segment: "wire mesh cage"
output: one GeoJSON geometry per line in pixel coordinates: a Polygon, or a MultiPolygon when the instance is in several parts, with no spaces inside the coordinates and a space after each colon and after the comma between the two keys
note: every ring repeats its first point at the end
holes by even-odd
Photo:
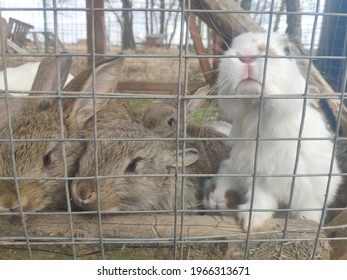
{"type": "Polygon", "coordinates": [[[344,94],[346,86],[346,4],[342,1],[301,0],[295,1],[160,0],[84,1],[4,1],[0,2],[1,16],[0,151],[0,247],[2,259],[337,259],[346,258],[346,212],[347,198],[343,175],[346,171],[345,156],[345,117],[344,94]],[[18,28],[7,28],[9,21],[18,28]]]}

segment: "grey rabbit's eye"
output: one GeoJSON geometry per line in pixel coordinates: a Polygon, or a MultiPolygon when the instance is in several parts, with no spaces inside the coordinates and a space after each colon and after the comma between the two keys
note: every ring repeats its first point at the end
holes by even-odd
{"type": "Polygon", "coordinates": [[[171,126],[173,126],[175,124],[175,120],[174,117],[171,117],[168,121],[168,125],[171,126]]]}
{"type": "Polygon", "coordinates": [[[289,47],[287,45],[284,49],[284,51],[286,55],[286,56],[290,56],[291,55],[291,51],[289,47]]]}
{"type": "Polygon", "coordinates": [[[144,158],[140,157],[136,157],[138,158],[133,159],[128,165],[125,171],[125,173],[130,173],[135,172],[138,162],[142,160],[144,158]]]}
{"type": "Polygon", "coordinates": [[[51,158],[52,154],[52,151],[50,151],[50,152],[46,154],[43,158],[43,165],[44,167],[48,167],[52,162],[52,156],[51,158]]]}

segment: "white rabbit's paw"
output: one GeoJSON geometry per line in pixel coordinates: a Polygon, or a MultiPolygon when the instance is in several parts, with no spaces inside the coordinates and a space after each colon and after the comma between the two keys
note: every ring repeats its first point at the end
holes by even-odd
{"type": "Polygon", "coordinates": [[[319,211],[300,211],[296,216],[297,218],[302,219],[315,221],[319,223],[321,218],[321,214],[323,214],[319,211]]]}
{"type": "MultiPolygon", "coordinates": [[[[254,232],[255,231],[259,231],[263,230],[266,226],[266,222],[272,217],[273,213],[271,212],[252,212],[252,216],[251,220],[250,231],[254,232]]],[[[249,211],[244,211],[246,212],[240,212],[238,215],[239,222],[245,232],[249,230],[248,229],[250,221],[250,216],[249,211]]],[[[249,207],[250,208],[248,204],[243,204],[239,206],[239,209],[244,210],[249,210],[249,207]]]]}

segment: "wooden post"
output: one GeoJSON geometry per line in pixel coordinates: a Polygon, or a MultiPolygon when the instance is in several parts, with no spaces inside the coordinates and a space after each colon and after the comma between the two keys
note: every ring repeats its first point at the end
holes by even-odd
{"type": "Polygon", "coordinates": [[[1,12],[0,15],[0,38],[1,42],[0,47],[0,52],[2,52],[2,46],[4,49],[3,51],[6,52],[7,44],[8,32],[8,28],[7,21],[1,16],[1,12]]]}
{"type": "MultiPolygon", "coordinates": [[[[200,30],[197,25],[196,22],[196,16],[192,14],[190,14],[188,18],[189,18],[189,27],[192,39],[193,39],[194,46],[197,54],[200,55],[206,55],[206,51],[202,43],[200,30]]],[[[199,61],[201,69],[207,83],[211,84],[213,80],[211,74],[211,69],[210,64],[208,58],[199,58],[199,61]]]]}
{"type": "MultiPolygon", "coordinates": [[[[93,44],[95,44],[95,54],[104,54],[106,50],[106,41],[105,28],[104,11],[94,11],[94,18],[92,15],[91,10],[86,12],[87,14],[87,50],[88,54],[93,54],[93,44]],[[94,22],[94,41],[93,39],[92,32],[93,20],[94,22]]],[[[89,9],[95,8],[99,8],[104,9],[104,0],[86,0],[86,8],[89,9]]],[[[88,64],[91,65],[92,63],[92,59],[91,55],[88,59],[88,64]]],[[[96,57],[96,62],[102,58],[100,57],[96,57]]]]}

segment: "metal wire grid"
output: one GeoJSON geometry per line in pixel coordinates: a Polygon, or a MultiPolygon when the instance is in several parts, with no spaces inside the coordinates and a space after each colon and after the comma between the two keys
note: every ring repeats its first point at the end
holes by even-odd
{"type": "MultiPolygon", "coordinates": [[[[287,237],[288,231],[287,225],[290,211],[303,210],[320,210],[327,211],[326,199],[322,209],[292,209],[289,202],[288,209],[267,209],[267,211],[287,211],[285,227],[282,233],[282,238],[274,240],[268,239],[250,239],[251,232],[248,232],[234,236],[234,234],[227,234],[224,236],[209,236],[205,238],[183,237],[184,217],[187,211],[177,209],[161,211],[121,211],[125,214],[140,213],[167,213],[174,214],[174,220],[179,229],[175,226],[174,237],[179,230],[180,238],[129,239],[119,238],[107,238],[103,237],[102,228],[102,213],[100,209],[100,200],[98,196],[98,211],[96,211],[99,225],[99,238],[80,238],[76,237],[72,234],[74,231],[73,214],[84,215],[94,213],[94,211],[72,212],[68,187],[68,180],[73,179],[68,177],[65,149],[63,147],[64,159],[64,173],[62,178],[43,178],[46,179],[64,179],[68,205],[68,209],[67,213],[57,212],[30,213],[30,215],[52,215],[52,220],[56,214],[69,216],[70,237],[55,237],[30,237],[26,229],[26,214],[23,210],[19,199],[20,216],[24,231],[24,236],[18,237],[18,245],[26,245],[28,252],[28,257],[33,259],[32,247],[36,245],[46,245],[67,244],[72,245],[72,254],[74,259],[78,258],[76,251],[76,245],[83,244],[100,244],[102,258],[106,259],[104,244],[173,244],[173,256],[176,260],[183,257],[183,245],[187,243],[221,243],[226,241],[219,239],[226,237],[232,238],[241,236],[245,237],[246,242],[244,253],[244,258],[248,259],[248,251],[249,243],[258,241],[279,242],[294,241],[305,241],[305,238],[299,239],[291,239],[287,237]],[[181,217],[181,223],[178,223],[178,217],[181,217]]],[[[187,60],[194,58],[219,58],[218,56],[208,55],[191,55],[188,51],[189,31],[189,19],[186,25],[184,17],[182,15],[180,25],[181,32],[179,48],[178,87],[179,91],[177,96],[167,95],[141,95],[137,94],[122,96],[111,96],[107,95],[98,97],[101,98],[158,99],[173,99],[179,101],[186,101],[197,97],[186,95],[189,78],[187,68],[187,60]],[[183,67],[186,70],[182,72],[183,67]]],[[[259,129],[260,125],[258,122],[258,131],[255,139],[231,139],[238,141],[252,140],[256,141],[256,147],[254,169],[253,174],[245,174],[240,176],[249,176],[253,177],[253,183],[252,187],[254,193],[257,165],[256,166],[259,143],[262,141],[276,141],[293,140],[298,141],[297,151],[297,155],[300,150],[300,142],[308,139],[301,136],[305,115],[305,110],[303,110],[300,133],[297,138],[291,139],[264,139],[259,137],[259,129]]],[[[8,122],[10,133],[11,152],[15,185],[18,198],[20,196],[18,182],[21,179],[29,179],[20,177],[16,173],[16,162],[14,152],[14,142],[23,140],[14,139],[12,132],[11,119],[11,114],[8,110],[8,122]]],[[[309,99],[324,98],[336,98],[340,99],[340,107],[337,121],[338,127],[341,120],[341,114],[345,92],[341,90],[342,94],[338,96],[323,95],[318,97],[308,95],[308,83],[303,97],[298,97],[304,99],[304,109],[309,99]]],[[[184,1],[185,2],[177,12],[184,14],[189,18],[190,14],[195,12],[224,13],[232,13],[235,11],[216,11],[194,10],[190,9],[190,0],[184,1]]],[[[176,179],[176,188],[181,188],[177,180],[178,176],[183,178],[183,184],[185,178],[191,176],[221,176],[210,174],[203,175],[195,174],[185,174],[184,169],[180,172],[177,167],[175,174],[151,174],[145,176],[174,176],[176,179]]],[[[60,110],[61,138],[57,139],[28,139],[28,141],[60,141],[64,144],[64,131],[61,98],[60,98],[59,106],[60,110]]],[[[318,229],[312,229],[317,231],[317,235],[315,239],[315,247],[311,258],[314,258],[317,247],[320,240],[330,240],[330,238],[324,238],[320,237],[320,233],[323,228],[323,222],[321,219],[318,229]]],[[[126,57],[146,58],[150,57],[159,59],[164,58],[177,58],[177,56],[171,55],[122,55],[126,57]]],[[[309,76],[312,60],[316,58],[313,54],[313,45],[315,38],[315,32],[313,32],[311,39],[311,46],[309,55],[303,57],[309,59],[308,74],[309,76]]],[[[54,12],[54,34],[58,34],[58,27],[57,14],[59,10],[55,1],[53,1],[53,8],[47,10],[54,12]]],[[[291,202],[294,183],[296,178],[303,175],[295,174],[298,164],[298,155],[296,156],[294,174],[289,174],[275,175],[278,176],[287,176],[292,178],[291,202]]],[[[96,143],[99,141],[108,141],[117,139],[97,139],[97,121],[94,117],[94,126],[95,126],[93,138],[96,158],[97,154],[97,148],[96,143]]],[[[199,141],[199,138],[190,138],[184,133],[183,137],[176,137],[176,155],[178,159],[178,149],[181,142],[185,143],[186,139],[199,141]]],[[[177,118],[178,122],[177,132],[180,131],[180,116],[179,112],[182,110],[186,113],[186,102],[177,102],[178,106],[177,118]]],[[[252,96],[207,96],[206,99],[218,99],[255,98],[252,96]]],[[[4,98],[8,104],[12,92],[8,90],[6,73],[6,69],[4,72],[5,82],[5,91],[4,98]]],[[[92,31],[93,49],[91,54],[94,66],[96,57],[100,56],[95,53],[94,23],[92,24],[92,31]]],[[[329,174],[311,174],[308,176],[335,176],[340,174],[332,174],[332,166],[334,158],[332,156],[331,161],[331,166],[329,174]]],[[[313,30],[315,30],[318,16],[324,15],[317,10],[313,13],[305,13],[314,16],[314,26],[313,30]]],[[[97,162],[96,160],[95,173],[94,178],[98,189],[98,180],[104,176],[99,176],[97,162]]],[[[337,140],[343,139],[338,135],[337,128],[333,137],[334,147],[335,152],[337,140]]],[[[88,93],[83,94],[69,95],[69,98],[91,97],[88,93]]],[[[7,54],[3,52],[2,58],[5,70],[6,68],[7,54]]],[[[93,67],[93,92],[95,92],[95,66],[93,67]]],[[[260,99],[262,105],[266,98],[274,98],[265,96],[262,93],[260,99]]],[[[0,216],[4,216],[19,215],[15,213],[0,213],[0,216]]],[[[276,96],[275,98],[299,98],[296,96],[276,96]]],[[[269,15],[275,14],[273,8],[275,1],[272,1],[272,10],[270,10],[269,15]]],[[[58,97],[63,97],[64,92],[58,89],[58,97]]],[[[265,60],[265,72],[267,65],[267,59],[272,56],[266,55],[265,60]]],[[[92,17],[96,10],[93,6],[90,10],[92,17]]],[[[269,26],[268,30],[271,30],[272,16],[270,16],[269,26]]],[[[84,139],[75,138],[68,141],[83,141],[84,139]]],[[[163,141],[172,141],[172,139],[162,138],[158,138],[163,141]]],[[[149,141],[155,139],[138,139],[138,141],[149,141]]],[[[235,209],[229,209],[230,213],[240,211],[235,209]]],[[[29,9],[23,9],[29,11],[35,10],[42,11],[42,9],[29,9]]],[[[227,242],[244,242],[234,239],[227,242]]],[[[251,213],[254,211],[262,211],[262,209],[251,209],[251,213]]],[[[262,112],[260,104],[259,115],[259,121],[262,112]]],[[[199,210],[193,210],[189,213],[199,213],[199,210]]],[[[93,94],[94,106],[97,96],[93,94]]],[[[184,129],[187,121],[183,120],[184,129]]],[[[346,64],[343,71],[346,75],[346,64]]],[[[71,54],[74,56],[79,56],[82,54],[71,54]]],[[[343,84],[344,89],[346,85],[346,79],[343,84]]],[[[0,239],[6,241],[6,236],[0,239]]],[[[214,138],[208,138],[211,140],[219,140],[214,138]]],[[[302,58],[293,56],[293,59],[302,58]]],[[[219,211],[210,211],[212,214],[219,211]]],[[[337,16],[345,16],[343,13],[337,16]]],[[[147,9],[139,9],[138,10],[144,11],[147,9]]],[[[127,175],[130,176],[141,176],[139,175],[127,175]]],[[[329,184],[328,182],[327,193],[329,189],[329,184]]],[[[96,113],[95,105],[94,107],[94,113],[96,113]]],[[[56,74],[59,75],[59,68],[56,74]]],[[[87,9],[77,9],[83,11],[87,9]]],[[[328,209],[330,210],[340,210],[338,209],[328,209]]],[[[123,139],[126,140],[135,140],[133,139],[123,139]]],[[[176,190],[176,199],[178,199],[176,190]]],[[[283,246],[279,253],[281,254],[283,246]]],[[[253,196],[251,204],[253,204],[253,196]]],[[[82,177],[79,179],[86,179],[82,177]]],[[[270,231],[273,233],[277,231],[270,231]]],[[[257,235],[257,233],[251,235],[257,235]]]]}

